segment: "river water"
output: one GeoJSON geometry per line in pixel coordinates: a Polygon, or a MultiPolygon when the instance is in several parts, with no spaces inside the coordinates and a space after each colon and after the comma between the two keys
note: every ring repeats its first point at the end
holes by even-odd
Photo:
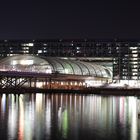
{"type": "Polygon", "coordinates": [[[140,114],[140,100],[138,97],[128,96],[99,96],[95,95],[63,94],[41,94],[31,94],[19,95],[21,96],[11,94],[7,95],[0,95],[0,140],[13,140],[17,139],[22,140],[33,140],[31,139],[42,140],[44,139],[49,140],[61,140],[65,139],[72,140],[130,140],[136,140],[140,139],[140,116],[137,114],[140,114]]]}

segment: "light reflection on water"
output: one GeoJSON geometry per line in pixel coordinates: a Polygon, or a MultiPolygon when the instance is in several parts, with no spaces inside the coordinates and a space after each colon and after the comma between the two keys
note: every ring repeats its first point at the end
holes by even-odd
{"type": "Polygon", "coordinates": [[[140,120],[138,117],[138,113],[140,113],[140,100],[136,97],[129,97],[105,96],[88,95],[66,94],[33,94],[19,95],[21,96],[10,94],[12,95],[6,95],[4,94],[0,96],[0,138],[5,139],[17,139],[21,140],[23,139],[27,140],[38,139],[75,139],[107,139],[125,139],[136,140],[140,138],[140,120]]]}

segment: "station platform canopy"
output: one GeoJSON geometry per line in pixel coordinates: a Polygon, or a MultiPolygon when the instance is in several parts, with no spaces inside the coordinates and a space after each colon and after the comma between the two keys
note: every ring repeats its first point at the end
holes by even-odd
{"type": "Polygon", "coordinates": [[[16,56],[12,56],[4,58],[1,60],[0,61],[0,69],[12,70],[19,71],[38,72],[47,73],[60,73],[64,74],[81,75],[92,76],[97,77],[101,77],[112,78],[112,72],[109,68],[99,65],[95,63],[86,62],[74,60],[58,58],[54,57],[43,57],[31,55],[14,55],[16,56]]]}

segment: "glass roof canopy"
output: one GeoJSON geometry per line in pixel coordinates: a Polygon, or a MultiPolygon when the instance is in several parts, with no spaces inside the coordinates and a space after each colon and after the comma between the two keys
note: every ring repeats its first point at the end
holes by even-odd
{"type": "Polygon", "coordinates": [[[17,56],[7,57],[5,58],[0,61],[0,65],[10,66],[9,67],[11,70],[11,67],[15,69],[16,68],[19,70],[27,70],[28,67],[28,70],[33,71],[37,69],[40,72],[50,72],[48,73],[56,72],[66,74],[84,75],[99,77],[103,77],[110,78],[112,77],[112,73],[111,70],[106,67],[93,63],[80,61],[63,59],[52,57],[41,57],[30,55],[15,55],[17,56]],[[27,68],[25,69],[22,68],[27,68]]]}

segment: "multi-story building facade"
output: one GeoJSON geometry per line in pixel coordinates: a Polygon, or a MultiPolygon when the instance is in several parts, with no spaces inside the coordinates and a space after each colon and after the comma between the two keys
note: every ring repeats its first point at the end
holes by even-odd
{"type": "Polygon", "coordinates": [[[11,56],[19,54],[31,54],[39,56],[56,57],[60,57],[72,59],[77,59],[81,60],[86,61],[96,62],[105,64],[110,63],[112,64],[113,73],[113,77],[114,79],[125,80],[140,80],[140,44],[138,40],[107,40],[94,40],[90,39],[72,40],[61,40],[58,39],[54,40],[6,40],[0,41],[0,56],[1,58],[9,56],[11,56]]]}

